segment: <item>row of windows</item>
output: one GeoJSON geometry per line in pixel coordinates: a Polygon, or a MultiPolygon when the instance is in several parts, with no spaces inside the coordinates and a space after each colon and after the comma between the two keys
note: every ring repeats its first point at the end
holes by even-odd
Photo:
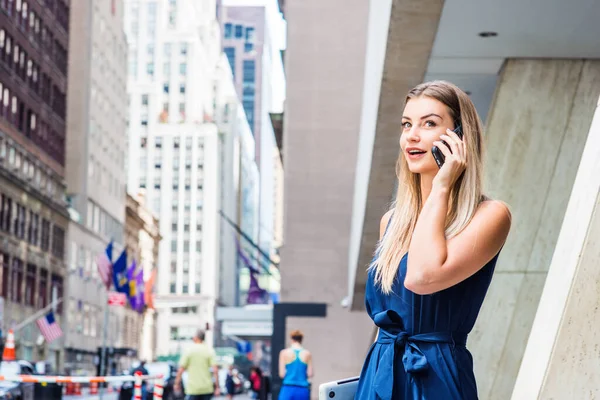
{"type": "MultiPolygon", "coordinates": [[[[158,136],[154,138],[155,149],[162,149],[162,137],[158,136]]],[[[185,137],[185,146],[188,150],[192,149],[193,142],[192,137],[185,137]]],[[[173,137],[173,148],[177,149],[180,148],[181,142],[181,138],[177,137],[173,137]]],[[[140,143],[141,148],[146,148],[148,143],[148,137],[142,137],[140,143]]],[[[204,144],[202,140],[198,140],[197,145],[198,143],[198,148],[202,150],[204,148],[204,144]]]]}
{"type": "Polygon", "coordinates": [[[23,134],[28,137],[50,156],[64,166],[65,138],[44,121],[40,121],[36,113],[32,111],[22,99],[0,81],[0,116],[7,121],[23,134]]]}
{"type": "Polygon", "coordinates": [[[89,229],[91,229],[107,238],[112,239],[119,243],[122,242],[123,236],[123,225],[104,210],[93,202],[88,200],[87,211],[86,224],[89,229]]]}
{"type": "Polygon", "coordinates": [[[44,73],[40,73],[40,69],[38,65],[16,42],[4,29],[0,29],[0,58],[9,69],[13,70],[18,77],[36,94],[42,98],[53,110],[56,114],[64,120],[66,115],[66,95],[57,86],[53,84],[51,78],[44,73]]]}
{"type": "Polygon", "coordinates": [[[85,336],[96,337],[100,330],[98,314],[100,316],[100,309],[82,301],[69,298],[68,314],[71,319],[68,329],[72,333],[76,332],[81,333],[85,336]]]}
{"type": "MultiPolygon", "coordinates": [[[[225,39],[230,39],[234,37],[238,39],[244,38],[244,26],[239,24],[225,23],[224,28],[224,35],[225,39]]],[[[245,27],[245,40],[248,42],[253,43],[255,39],[255,27],[245,27]]]]}
{"type": "MultiPolygon", "coordinates": [[[[28,8],[28,2],[19,0],[0,0],[0,9],[6,13],[15,23],[16,25],[33,44],[42,48],[63,74],[67,73],[68,52],[59,41],[54,38],[50,30],[44,23],[42,19],[32,9],[28,8]]],[[[68,30],[68,17],[69,13],[68,8],[63,2],[59,0],[56,6],[51,9],[56,8],[58,20],[65,29],[68,30]]]]}
{"type": "MultiPolygon", "coordinates": [[[[62,298],[64,291],[63,279],[60,275],[52,274],[46,269],[30,263],[26,265],[23,261],[16,257],[10,257],[8,254],[0,253],[0,289],[2,297],[16,303],[40,309],[47,306],[51,300],[52,287],[56,289],[57,298],[62,298]]],[[[57,307],[58,313],[62,313],[61,302],[57,307]]]]}
{"type": "Polygon", "coordinates": [[[52,232],[50,222],[17,202],[5,194],[0,194],[0,229],[4,232],[12,234],[19,239],[25,240],[33,246],[40,247],[42,251],[51,251],[54,256],[60,259],[64,259],[64,244],[65,234],[64,229],[56,225],[52,225],[52,232]]]}
{"type": "MultiPolygon", "coordinates": [[[[182,287],[182,293],[185,294],[191,293],[189,291],[189,285],[187,284],[183,284],[182,287]]],[[[177,293],[176,288],[176,284],[171,282],[170,287],[170,293],[173,294],[177,293]]],[[[199,294],[201,286],[200,283],[195,283],[195,289],[194,293],[199,294]]],[[[188,338],[191,339],[191,338],[192,337],[188,338]]]]}
{"type": "Polygon", "coordinates": [[[60,196],[60,191],[58,190],[59,184],[53,179],[51,175],[46,173],[43,168],[39,167],[36,163],[25,156],[25,152],[20,151],[8,141],[0,137],[0,164],[6,162],[17,176],[28,181],[36,188],[46,195],[50,197],[60,196]]]}

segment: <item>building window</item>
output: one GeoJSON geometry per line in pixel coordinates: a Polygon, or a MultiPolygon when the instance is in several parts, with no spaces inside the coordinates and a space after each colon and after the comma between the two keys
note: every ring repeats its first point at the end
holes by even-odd
{"type": "Polygon", "coordinates": [[[241,25],[235,25],[235,38],[239,38],[238,39],[243,37],[243,26],[241,25]]]}
{"type": "Polygon", "coordinates": [[[171,283],[170,286],[170,292],[171,294],[175,294],[176,292],[176,285],[175,283],[171,283]]]}
{"type": "Polygon", "coordinates": [[[180,92],[181,94],[185,94],[186,90],[186,86],[183,82],[181,85],[180,83],[180,92]]]}
{"type": "Polygon", "coordinates": [[[148,106],[149,101],[149,97],[148,94],[143,94],[141,98],[142,98],[142,102],[141,100],[143,106],[148,106]]]}
{"type": "Polygon", "coordinates": [[[147,69],[146,67],[147,73],[148,75],[152,77],[154,74],[154,63],[152,62],[148,63],[147,64],[147,69]]]}
{"type": "Polygon", "coordinates": [[[227,40],[228,39],[232,38],[233,31],[233,27],[231,23],[226,23],[224,26],[224,36],[227,40]]]}
{"type": "Polygon", "coordinates": [[[176,252],[177,250],[177,241],[175,240],[174,239],[171,243],[171,250],[172,252],[176,252]]]}
{"type": "MultiPolygon", "coordinates": [[[[50,247],[50,223],[47,219],[42,219],[41,245],[41,249],[44,251],[48,251],[50,247]]],[[[90,214],[89,219],[91,220],[92,216],[90,214]]]]}
{"type": "Polygon", "coordinates": [[[244,60],[243,65],[243,82],[248,83],[254,83],[255,81],[255,61],[253,60],[244,60]]]}
{"type": "Polygon", "coordinates": [[[38,301],[37,308],[43,308],[47,306],[48,302],[48,296],[47,292],[48,288],[48,271],[44,269],[40,268],[39,284],[38,289],[38,294],[37,299],[38,301]]]}
{"type": "Polygon", "coordinates": [[[181,43],[180,46],[180,51],[181,55],[187,55],[188,49],[187,43],[181,43]]]}
{"type": "Polygon", "coordinates": [[[12,209],[12,199],[2,193],[1,197],[2,201],[0,212],[0,226],[2,230],[6,232],[10,232],[11,227],[12,209]]]}
{"type": "Polygon", "coordinates": [[[33,245],[36,246],[38,245],[39,239],[38,241],[39,235],[39,215],[36,214],[31,211],[30,212],[29,221],[28,238],[28,242],[33,245]]]}
{"type": "Polygon", "coordinates": [[[188,285],[183,285],[182,288],[182,293],[187,294],[188,292],[188,285]]]}
{"type": "Polygon", "coordinates": [[[23,263],[19,258],[13,257],[12,261],[11,282],[12,286],[11,295],[11,300],[17,303],[21,303],[22,297],[22,288],[24,272],[23,269],[23,263]]]}
{"type": "MultiPolygon", "coordinates": [[[[56,298],[58,299],[62,298],[64,294],[64,290],[63,279],[62,277],[58,275],[52,274],[52,286],[53,290],[56,290],[56,298]]],[[[62,312],[62,302],[57,305],[57,311],[60,315],[62,312]]]]}
{"type": "Polygon", "coordinates": [[[1,282],[2,282],[0,287],[1,289],[1,295],[4,299],[9,298],[9,278],[10,280],[9,271],[9,255],[2,253],[0,253],[0,260],[1,282]]]}
{"type": "Polygon", "coordinates": [[[244,44],[244,51],[247,53],[252,52],[254,47],[253,43],[248,43],[248,42],[244,44]]]}
{"type": "Polygon", "coordinates": [[[35,307],[35,290],[36,270],[36,266],[32,264],[28,264],[27,267],[25,282],[25,305],[35,307]]]}
{"type": "Polygon", "coordinates": [[[253,27],[247,27],[246,30],[246,42],[254,43],[255,37],[255,28],[253,27]]]}
{"type": "Polygon", "coordinates": [[[185,63],[180,63],[179,68],[180,75],[184,75],[185,76],[187,72],[187,64],[185,63]]]}
{"type": "Polygon", "coordinates": [[[155,138],[155,147],[158,148],[162,148],[162,137],[158,136],[156,137],[155,138]]]}
{"type": "Polygon", "coordinates": [[[53,236],[52,241],[52,254],[59,259],[63,259],[64,255],[64,231],[61,227],[54,225],[52,235],[53,236]]]}
{"type": "Polygon", "coordinates": [[[224,53],[225,53],[228,59],[233,76],[235,77],[235,48],[233,47],[225,47],[224,49],[224,53]]]}
{"type": "Polygon", "coordinates": [[[169,92],[169,83],[164,83],[163,86],[163,92],[166,94],[170,93],[169,92]]]}
{"type": "Polygon", "coordinates": [[[198,294],[200,293],[200,288],[201,290],[200,283],[195,283],[195,293],[198,294]]]}

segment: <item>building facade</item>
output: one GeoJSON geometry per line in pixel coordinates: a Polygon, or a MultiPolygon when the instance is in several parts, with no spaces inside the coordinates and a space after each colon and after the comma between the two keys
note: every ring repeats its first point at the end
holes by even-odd
{"type": "MultiPolygon", "coordinates": [[[[123,6],[121,2],[71,2],[71,17],[68,66],[70,72],[67,102],[68,107],[66,173],[66,191],[71,213],[68,244],[69,260],[69,283],[65,306],[69,311],[68,329],[66,333],[67,367],[72,371],[97,372],[95,358],[103,341],[103,315],[107,307],[107,293],[97,271],[96,259],[110,242],[114,241],[113,262],[125,247],[124,225],[125,221],[126,179],[124,175],[127,95],[126,90],[126,42],[123,30],[123,6]]],[[[139,343],[127,337],[129,323],[120,310],[110,309],[108,342],[113,348],[123,347],[122,354],[130,353],[139,343]]],[[[118,360],[114,356],[110,361],[118,365],[118,360]]]]}
{"type": "MultiPolygon", "coordinates": [[[[255,145],[255,157],[259,173],[260,186],[258,196],[259,211],[258,218],[258,238],[256,242],[265,253],[269,254],[273,251],[275,202],[275,177],[277,166],[273,157],[273,152],[276,147],[275,134],[269,113],[280,106],[274,103],[274,95],[273,80],[283,75],[281,57],[274,40],[270,21],[278,17],[278,11],[268,6],[240,6],[236,1],[230,5],[224,0],[220,16],[223,39],[223,50],[230,63],[237,92],[240,98],[254,137],[255,145]]],[[[242,292],[248,290],[249,278],[242,278],[242,292]]]]}
{"type": "MultiPolygon", "coordinates": [[[[214,310],[218,288],[220,175],[219,168],[219,130],[214,121],[214,72],[220,56],[219,29],[216,19],[216,6],[214,2],[174,1],[161,0],[153,2],[127,1],[125,24],[129,48],[129,66],[128,91],[130,95],[128,144],[128,186],[131,193],[143,192],[148,206],[160,218],[160,229],[163,239],[160,245],[156,307],[158,311],[157,354],[162,357],[174,354],[190,342],[197,328],[214,326],[214,310]]],[[[212,342],[212,333],[209,329],[207,339],[212,342]]]]}
{"type": "MultiPolygon", "coordinates": [[[[140,196],[136,199],[127,194],[125,233],[128,256],[136,262],[137,268],[142,270],[144,275],[144,281],[148,282],[158,264],[159,254],[159,246],[161,239],[159,228],[159,221],[145,205],[144,197],[140,196]]],[[[148,361],[155,359],[157,342],[156,336],[157,316],[156,310],[147,306],[150,300],[146,299],[144,311],[140,313],[129,308],[126,310],[127,318],[131,322],[129,333],[130,346],[137,349],[137,353],[140,359],[148,361]]]]}
{"type": "MultiPolygon", "coordinates": [[[[4,331],[14,327],[48,305],[52,298],[63,300],[65,285],[65,242],[69,217],[64,196],[66,119],[67,63],[69,35],[69,2],[61,0],[44,5],[33,1],[0,1],[0,137],[0,178],[1,194],[0,217],[1,294],[3,303],[2,327],[4,331]]],[[[64,357],[63,347],[64,337],[49,344],[39,341],[39,330],[31,323],[15,332],[18,358],[35,361],[48,360],[55,369],[62,369],[64,357]]],[[[61,303],[56,309],[57,321],[64,326],[64,307],[61,303]]]]}

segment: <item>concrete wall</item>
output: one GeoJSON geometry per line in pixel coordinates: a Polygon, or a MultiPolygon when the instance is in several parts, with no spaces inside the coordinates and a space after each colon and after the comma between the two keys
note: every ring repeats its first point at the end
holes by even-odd
{"type": "MultiPolygon", "coordinates": [[[[600,249],[597,239],[600,235],[600,174],[600,115],[599,100],[589,133],[571,196],[531,334],[513,394],[513,399],[539,399],[556,398],[591,399],[600,396],[600,375],[598,367],[598,349],[600,345],[597,324],[600,300],[598,263],[600,259],[600,249]]],[[[598,88],[600,77],[597,73],[595,79],[589,86],[598,88]]]]}
{"type": "MultiPolygon", "coordinates": [[[[491,287],[476,326],[469,339],[469,347],[473,353],[480,398],[504,400],[510,397],[549,268],[600,90],[600,62],[580,60],[508,60],[502,71],[486,130],[487,153],[486,174],[489,194],[510,204],[514,216],[511,233],[500,257],[491,287]]],[[[530,400],[534,397],[518,397],[530,400]]]]}
{"type": "Polygon", "coordinates": [[[282,301],[324,302],[328,304],[327,318],[319,319],[289,318],[288,329],[301,329],[306,335],[305,344],[314,354],[315,369],[314,388],[326,381],[358,375],[363,362],[373,324],[365,313],[351,313],[339,305],[347,293],[348,271],[348,248],[360,121],[365,60],[366,36],[369,3],[362,0],[293,0],[286,4],[288,35],[286,58],[287,93],[284,129],[285,188],[284,192],[285,210],[284,230],[285,244],[281,250],[282,301]]]}

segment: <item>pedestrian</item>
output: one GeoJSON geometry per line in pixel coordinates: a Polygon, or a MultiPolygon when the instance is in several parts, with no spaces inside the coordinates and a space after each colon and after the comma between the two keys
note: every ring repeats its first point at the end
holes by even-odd
{"type": "Polygon", "coordinates": [[[218,382],[218,367],[216,363],[216,357],[214,349],[205,343],[205,331],[199,330],[193,338],[194,343],[183,355],[180,363],[180,367],[177,373],[174,385],[174,389],[175,393],[182,393],[181,380],[183,372],[187,371],[188,377],[186,388],[187,400],[209,400],[214,396],[219,396],[220,392],[218,382]]]}
{"type": "Polygon", "coordinates": [[[310,352],[302,347],[303,334],[300,330],[295,330],[290,333],[291,343],[290,347],[281,351],[279,355],[279,375],[284,380],[279,395],[279,400],[310,400],[310,387],[308,379],[313,376],[312,356],[310,352]]]}
{"type": "MultiPolygon", "coordinates": [[[[145,360],[141,360],[138,366],[133,369],[132,374],[134,375],[139,372],[142,376],[148,376],[149,374],[148,370],[146,368],[146,362],[145,360]]],[[[142,398],[144,400],[146,399],[147,395],[147,381],[143,380],[141,384],[142,398]]]]}
{"type": "Polygon", "coordinates": [[[226,395],[227,399],[232,399],[235,394],[235,370],[234,365],[230,365],[228,368],[226,377],[225,382],[226,395]]]}
{"type": "Polygon", "coordinates": [[[261,369],[259,367],[253,366],[251,369],[251,371],[249,379],[251,384],[252,396],[253,399],[259,399],[260,392],[261,390],[262,380],[263,378],[261,369]]]}
{"type": "Polygon", "coordinates": [[[466,347],[467,335],[472,329],[492,278],[498,256],[510,230],[511,218],[508,208],[504,203],[487,198],[482,191],[483,163],[483,138],[482,125],[473,103],[465,92],[449,82],[436,81],[420,84],[408,93],[402,119],[399,157],[397,162],[398,188],[395,203],[380,221],[380,240],[368,273],[365,296],[367,311],[379,330],[377,339],[369,351],[362,370],[355,398],[362,400],[389,400],[454,399],[473,400],[478,398],[471,354],[466,347]]]}

